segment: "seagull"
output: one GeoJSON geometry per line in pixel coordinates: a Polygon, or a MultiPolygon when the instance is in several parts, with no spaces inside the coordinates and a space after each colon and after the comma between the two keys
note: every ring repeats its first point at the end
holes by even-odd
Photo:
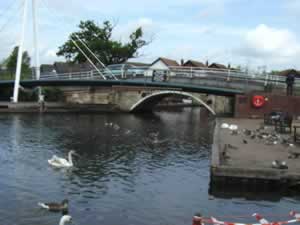
{"type": "Polygon", "coordinates": [[[59,225],[65,225],[67,223],[71,223],[72,219],[73,218],[69,215],[63,215],[60,220],[59,225]]]}
{"type": "Polygon", "coordinates": [[[66,168],[73,167],[72,154],[73,156],[73,154],[78,156],[78,154],[73,150],[71,150],[68,154],[68,160],[64,158],[57,157],[56,155],[53,155],[51,159],[48,160],[48,163],[52,166],[58,168],[66,168]]]}
{"type": "Polygon", "coordinates": [[[112,122],[108,123],[105,123],[106,128],[108,125],[108,127],[112,127],[113,125],[113,123],[112,122]]]}
{"type": "Polygon", "coordinates": [[[272,167],[278,169],[288,169],[287,163],[285,161],[281,161],[281,162],[278,160],[274,160],[272,163],[272,167]]]}
{"type": "Polygon", "coordinates": [[[291,210],[290,215],[295,217],[296,219],[300,219],[300,214],[294,211],[292,211],[291,210]]]}
{"type": "Polygon", "coordinates": [[[62,212],[60,211],[64,212],[68,211],[68,201],[69,200],[65,199],[60,203],[51,202],[49,203],[45,203],[39,202],[38,204],[41,208],[46,209],[53,212],[62,212]]]}
{"type": "Polygon", "coordinates": [[[238,130],[238,126],[234,124],[232,124],[227,128],[232,131],[237,130],[238,130]]]}
{"type": "Polygon", "coordinates": [[[260,223],[261,224],[269,224],[269,221],[264,218],[259,214],[258,213],[254,213],[252,216],[256,218],[260,223]]]}
{"type": "Polygon", "coordinates": [[[229,124],[225,123],[224,122],[221,126],[222,129],[228,129],[229,128],[229,124]]]}

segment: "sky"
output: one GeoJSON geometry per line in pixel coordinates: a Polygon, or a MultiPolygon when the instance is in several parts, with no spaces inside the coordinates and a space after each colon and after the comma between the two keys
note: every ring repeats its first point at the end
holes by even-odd
{"type": "MultiPolygon", "coordinates": [[[[150,63],[159,57],[167,57],[178,61],[191,59],[203,62],[228,64],[256,69],[265,67],[269,70],[279,70],[289,68],[300,69],[300,30],[297,22],[300,18],[300,0],[121,0],[38,0],[38,15],[40,56],[42,64],[65,60],[56,56],[57,49],[67,40],[70,33],[78,30],[77,26],[81,20],[93,20],[101,25],[106,20],[110,20],[116,26],[112,38],[126,42],[131,32],[141,25],[144,30],[146,40],[151,40],[150,44],[139,51],[140,57],[130,60],[150,63]]],[[[0,59],[5,58],[19,41],[20,37],[23,0],[0,0],[0,59]]],[[[33,48],[31,2],[29,8],[25,39],[25,49],[33,56],[33,48]]]]}

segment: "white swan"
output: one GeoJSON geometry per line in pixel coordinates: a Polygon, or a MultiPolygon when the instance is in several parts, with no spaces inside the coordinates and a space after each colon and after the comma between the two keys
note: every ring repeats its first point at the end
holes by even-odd
{"type": "Polygon", "coordinates": [[[48,163],[52,166],[59,168],[73,167],[72,155],[75,154],[73,155],[78,155],[75,151],[71,150],[68,154],[68,160],[64,158],[57,157],[56,155],[53,155],[51,159],[48,160],[48,163]]]}
{"type": "Polygon", "coordinates": [[[70,223],[72,221],[72,217],[69,215],[63,215],[60,220],[59,225],[65,225],[66,223],[70,223]]]}

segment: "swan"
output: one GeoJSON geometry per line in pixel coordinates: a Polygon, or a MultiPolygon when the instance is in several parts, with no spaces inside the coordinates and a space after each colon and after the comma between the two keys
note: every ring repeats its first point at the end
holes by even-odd
{"type": "Polygon", "coordinates": [[[53,212],[58,212],[62,211],[63,212],[67,212],[68,210],[68,201],[69,200],[65,199],[60,203],[54,203],[56,202],[47,203],[43,203],[39,202],[38,204],[41,208],[46,209],[53,212]]]}
{"type": "Polygon", "coordinates": [[[71,150],[68,154],[68,160],[64,158],[57,157],[56,155],[53,155],[51,159],[48,160],[48,163],[52,166],[59,168],[73,167],[72,155],[75,154],[73,155],[78,155],[75,151],[71,150]]]}
{"type": "Polygon", "coordinates": [[[73,218],[69,215],[63,215],[60,220],[59,225],[65,225],[67,223],[71,223],[72,219],[73,218]]]}

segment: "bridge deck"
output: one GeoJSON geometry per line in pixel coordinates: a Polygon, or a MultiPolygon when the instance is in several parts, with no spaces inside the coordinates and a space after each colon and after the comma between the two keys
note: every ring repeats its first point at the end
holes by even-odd
{"type": "MultiPolygon", "coordinates": [[[[147,87],[167,88],[178,89],[188,92],[203,93],[218,95],[223,96],[234,96],[238,94],[244,94],[244,91],[235,89],[224,88],[216,87],[210,87],[206,86],[185,84],[166,82],[153,82],[145,81],[123,80],[25,80],[20,82],[20,85],[25,88],[34,88],[40,86],[86,86],[101,87],[124,86],[147,87]]],[[[0,87],[13,87],[15,81],[11,80],[6,81],[0,81],[0,87]]]]}

